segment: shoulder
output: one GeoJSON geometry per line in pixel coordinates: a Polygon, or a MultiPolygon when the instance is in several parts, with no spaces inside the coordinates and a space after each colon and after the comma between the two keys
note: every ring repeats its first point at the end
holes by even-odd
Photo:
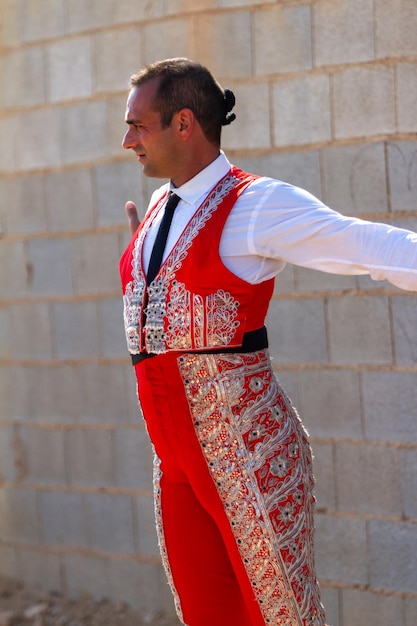
{"type": "Polygon", "coordinates": [[[257,204],[265,204],[277,208],[286,209],[314,207],[323,207],[323,202],[306,190],[302,188],[281,180],[268,177],[260,177],[254,179],[242,194],[241,199],[242,203],[257,204]]]}

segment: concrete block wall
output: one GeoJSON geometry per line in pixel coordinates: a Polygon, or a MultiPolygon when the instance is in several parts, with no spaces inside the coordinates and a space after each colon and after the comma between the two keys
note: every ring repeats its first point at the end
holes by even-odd
{"type": "MultiPolygon", "coordinates": [[[[151,450],[136,403],[133,375],[125,352],[117,262],[128,238],[122,206],[129,197],[144,206],[158,182],[142,177],[134,160],[120,149],[128,76],[144,64],[167,56],[186,55],[204,62],[237,95],[237,122],[224,130],[223,148],[237,165],[305,187],[338,211],[417,230],[417,5],[414,0],[264,0],[90,0],[3,0],[1,10],[0,71],[0,572],[32,584],[73,594],[84,592],[124,600],[143,608],[174,612],[157,551],[152,515],[151,450]]],[[[417,296],[364,277],[340,277],[289,267],[278,278],[269,316],[271,347],[277,374],[295,403],[312,437],[317,481],[317,564],[330,624],[342,626],[412,626],[417,616],[417,391],[417,296]]]]}

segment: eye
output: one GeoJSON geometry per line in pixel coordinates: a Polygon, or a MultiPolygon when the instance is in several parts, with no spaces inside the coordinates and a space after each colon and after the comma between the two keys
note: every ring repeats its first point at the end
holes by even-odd
{"type": "Polygon", "coordinates": [[[131,128],[138,132],[142,132],[143,130],[143,125],[140,123],[136,123],[128,121],[127,123],[128,123],[129,128],[131,128]]]}

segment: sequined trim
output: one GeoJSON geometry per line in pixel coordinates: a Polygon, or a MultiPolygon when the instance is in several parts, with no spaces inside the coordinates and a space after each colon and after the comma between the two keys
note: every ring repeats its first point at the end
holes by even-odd
{"type": "Polygon", "coordinates": [[[162,562],[166,575],[167,579],[173,595],[175,607],[178,616],[181,620],[184,623],[179,596],[174,584],[172,573],[167,554],[163,527],[161,498],[161,488],[160,483],[162,475],[162,471],[160,467],[161,463],[160,459],[154,451],[153,479],[155,515],[157,536],[162,562]]]}
{"type": "Polygon", "coordinates": [[[198,440],[221,499],[245,567],[266,623],[276,626],[325,626],[325,619],[315,572],[313,546],[313,483],[311,453],[306,433],[298,416],[280,387],[272,371],[267,350],[251,354],[215,355],[190,354],[179,357],[178,361],[198,440]]]}

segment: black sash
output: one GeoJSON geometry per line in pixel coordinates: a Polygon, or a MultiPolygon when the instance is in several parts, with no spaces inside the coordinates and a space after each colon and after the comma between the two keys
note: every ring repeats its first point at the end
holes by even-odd
{"type": "MultiPolygon", "coordinates": [[[[246,353],[253,352],[267,348],[268,348],[268,340],[266,327],[264,325],[262,328],[248,332],[243,335],[242,346],[218,348],[210,350],[209,349],[200,351],[201,350],[189,351],[185,353],[208,354],[241,353],[246,353]]],[[[131,354],[132,364],[133,366],[145,359],[157,356],[155,353],[144,353],[137,354],[131,354]]]]}

